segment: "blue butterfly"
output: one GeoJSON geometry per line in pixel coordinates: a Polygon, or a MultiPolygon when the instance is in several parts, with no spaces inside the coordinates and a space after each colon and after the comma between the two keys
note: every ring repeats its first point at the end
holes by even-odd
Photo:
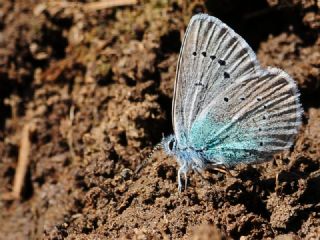
{"type": "Polygon", "coordinates": [[[180,167],[178,171],[178,181],[179,191],[183,190],[181,177],[183,173],[187,185],[187,172],[191,169],[200,171],[210,166],[222,166],[229,167],[241,163],[259,163],[270,159],[274,153],[287,149],[292,145],[301,123],[302,110],[299,99],[299,93],[296,85],[292,78],[282,70],[270,67],[263,69],[260,65],[255,54],[244,39],[217,18],[204,14],[199,14],[192,17],[186,31],[179,57],[175,81],[172,111],[172,118],[174,134],[163,139],[161,143],[167,153],[176,157],[180,167]]]}

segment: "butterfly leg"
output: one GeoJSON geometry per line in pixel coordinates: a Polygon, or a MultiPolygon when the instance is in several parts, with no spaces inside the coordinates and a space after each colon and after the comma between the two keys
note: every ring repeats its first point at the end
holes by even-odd
{"type": "Polygon", "coordinates": [[[187,185],[188,181],[187,176],[187,172],[184,172],[185,184],[185,191],[187,189],[187,185]]]}
{"type": "Polygon", "coordinates": [[[185,190],[187,186],[187,178],[188,166],[187,162],[184,162],[182,166],[179,168],[178,173],[178,189],[180,193],[182,190],[182,183],[181,176],[183,173],[185,180],[184,178],[185,182],[185,190]]]}
{"type": "Polygon", "coordinates": [[[226,166],[222,165],[221,166],[217,166],[212,168],[214,170],[218,171],[227,175],[230,177],[235,177],[226,166]]]}
{"type": "Polygon", "coordinates": [[[178,171],[178,191],[181,192],[182,190],[181,176],[182,172],[182,167],[180,167],[178,171]]]}
{"type": "Polygon", "coordinates": [[[184,182],[185,180],[184,184],[185,182],[184,187],[186,190],[187,186],[187,181],[188,183],[187,175],[187,171],[185,171],[183,167],[180,167],[178,171],[178,189],[180,193],[182,190],[182,183],[181,176],[183,173],[184,177],[184,182]]]}

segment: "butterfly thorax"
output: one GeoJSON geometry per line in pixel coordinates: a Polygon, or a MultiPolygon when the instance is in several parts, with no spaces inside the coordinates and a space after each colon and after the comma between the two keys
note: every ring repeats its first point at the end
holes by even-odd
{"type": "Polygon", "coordinates": [[[166,153],[171,156],[175,156],[179,165],[183,168],[186,173],[190,168],[203,169],[207,161],[204,156],[203,154],[203,150],[201,149],[196,149],[191,146],[185,145],[182,146],[177,140],[174,135],[168,135],[170,136],[164,138],[162,141],[162,145],[166,153]]]}

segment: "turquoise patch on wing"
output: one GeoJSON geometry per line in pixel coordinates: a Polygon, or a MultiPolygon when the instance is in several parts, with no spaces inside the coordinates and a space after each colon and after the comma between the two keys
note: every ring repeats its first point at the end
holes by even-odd
{"type": "Polygon", "coordinates": [[[189,143],[196,149],[203,149],[203,155],[208,161],[217,162],[215,161],[228,165],[233,165],[242,162],[254,162],[258,156],[254,154],[259,148],[258,138],[256,140],[255,132],[250,129],[245,129],[241,128],[235,123],[231,124],[214,121],[208,117],[203,117],[195,120],[191,128],[189,135],[189,143]]]}

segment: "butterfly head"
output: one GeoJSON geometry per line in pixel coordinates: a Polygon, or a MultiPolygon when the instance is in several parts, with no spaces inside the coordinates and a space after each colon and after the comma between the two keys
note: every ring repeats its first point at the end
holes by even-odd
{"type": "Polygon", "coordinates": [[[176,153],[177,149],[177,142],[174,135],[170,135],[162,139],[162,145],[165,151],[168,155],[174,155],[176,153]]]}

